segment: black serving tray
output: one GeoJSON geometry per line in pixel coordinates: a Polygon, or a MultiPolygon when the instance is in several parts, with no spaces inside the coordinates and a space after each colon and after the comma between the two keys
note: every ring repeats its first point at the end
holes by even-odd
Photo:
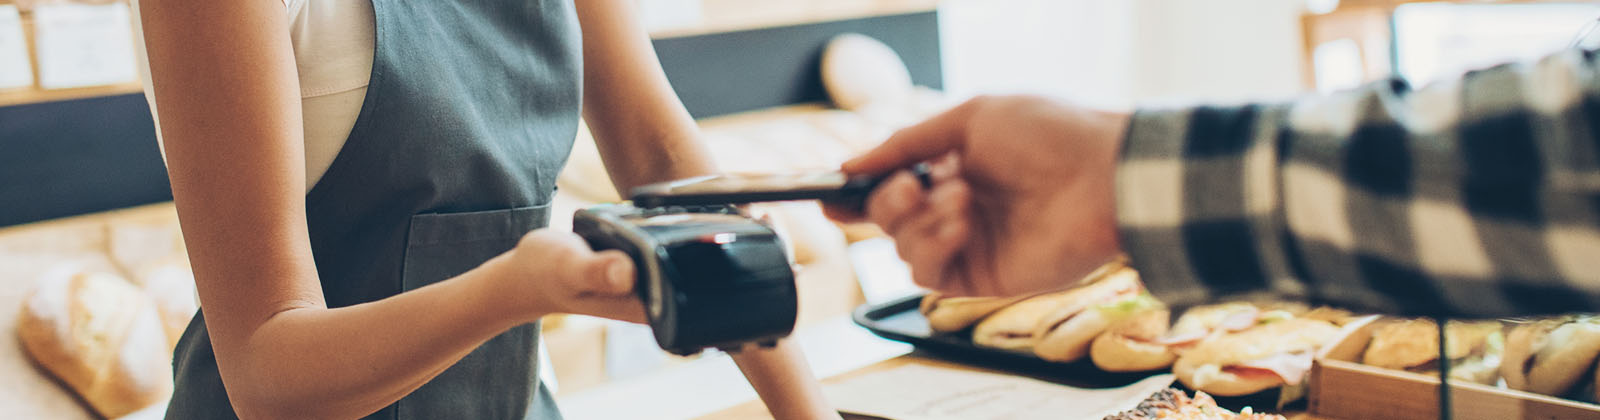
{"type": "MultiPolygon", "coordinates": [[[[992,369],[1081,388],[1105,388],[1125,386],[1154,375],[1170,373],[1166,370],[1146,372],[1107,372],[1099,369],[1087,358],[1067,363],[1047,361],[1029,353],[977,346],[970,339],[970,329],[951,333],[933,333],[925,317],[918,310],[923,295],[915,295],[877,305],[867,304],[859,307],[851,314],[855,323],[882,337],[911,344],[921,353],[959,363],[992,369]]],[[[1275,389],[1255,394],[1235,397],[1214,397],[1220,406],[1237,411],[1246,406],[1269,410],[1277,406],[1279,391],[1275,389]]],[[[1178,381],[1172,385],[1192,393],[1178,381]]],[[[1286,407],[1292,409],[1305,403],[1299,402],[1286,407]]]]}

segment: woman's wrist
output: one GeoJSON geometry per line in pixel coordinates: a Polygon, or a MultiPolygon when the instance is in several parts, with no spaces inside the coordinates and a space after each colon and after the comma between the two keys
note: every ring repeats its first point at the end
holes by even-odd
{"type": "Polygon", "coordinates": [[[553,312],[543,300],[539,298],[540,294],[527,289],[534,284],[525,273],[521,273],[512,259],[512,250],[491,259],[464,275],[472,283],[471,287],[478,297],[477,301],[484,303],[482,309],[494,318],[508,321],[512,326],[535,321],[553,312]]]}
{"type": "Polygon", "coordinates": [[[763,401],[774,418],[782,420],[799,419],[838,419],[839,415],[827,400],[797,344],[786,339],[779,341],[777,346],[770,348],[751,347],[733,355],[734,360],[763,401]]]}

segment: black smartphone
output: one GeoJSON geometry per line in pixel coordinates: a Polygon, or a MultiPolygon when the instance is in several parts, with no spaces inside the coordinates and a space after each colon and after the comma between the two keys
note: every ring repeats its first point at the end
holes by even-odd
{"type": "MultiPolygon", "coordinates": [[[[727,174],[696,177],[641,186],[633,189],[630,198],[637,207],[695,206],[752,203],[757,202],[802,200],[821,200],[829,203],[859,208],[869,194],[887,175],[849,175],[835,171],[776,174],[727,174]]],[[[911,169],[925,184],[929,184],[927,164],[920,164],[911,169]]]]}

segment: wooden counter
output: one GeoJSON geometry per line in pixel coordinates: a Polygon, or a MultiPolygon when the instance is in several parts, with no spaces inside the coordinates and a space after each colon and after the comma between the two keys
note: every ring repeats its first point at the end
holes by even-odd
{"type": "MultiPolygon", "coordinates": [[[[858,377],[910,365],[917,365],[940,368],[993,373],[1006,373],[999,371],[960,364],[935,358],[919,353],[912,353],[876,363],[847,373],[823,379],[824,385],[835,384],[858,377]]],[[[700,418],[698,420],[736,420],[773,419],[760,400],[753,400],[700,418]]],[[[1284,413],[1290,420],[1334,420],[1301,413],[1284,413]]],[[[845,420],[868,419],[876,419],[872,417],[845,415],[845,420]]]]}

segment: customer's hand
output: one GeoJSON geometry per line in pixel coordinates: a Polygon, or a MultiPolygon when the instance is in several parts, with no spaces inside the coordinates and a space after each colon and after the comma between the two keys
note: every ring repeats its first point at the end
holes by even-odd
{"type": "Polygon", "coordinates": [[[1016,295],[1064,287],[1120,253],[1116,228],[1113,178],[1120,146],[1129,115],[1080,108],[1039,97],[979,97],[919,124],[901,130],[876,149],[843,165],[844,172],[859,174],[885,173],[926,161],[935,161],[932,188],[925,188],[904,170],[885,181],[868,200],[864,216],[838,207],[829,208],[830,216],[845,220],[867,219],[882,226],[896,241],[901,257],[906,260],[918,285],[956,295],[1016,295]]]}
{"type": "Polygon", "coordinates": [[[514,311],[533,320],[550,313],[566,313],[588,315],[639,323],[647,322],[642,302],[634,292],[636,267],[626,254],[615,250],[594,252],[582,238],[570,232],[542,229],[527,233],[514,249],[490,262],[496,269],[499,286],[514,311]]]}

